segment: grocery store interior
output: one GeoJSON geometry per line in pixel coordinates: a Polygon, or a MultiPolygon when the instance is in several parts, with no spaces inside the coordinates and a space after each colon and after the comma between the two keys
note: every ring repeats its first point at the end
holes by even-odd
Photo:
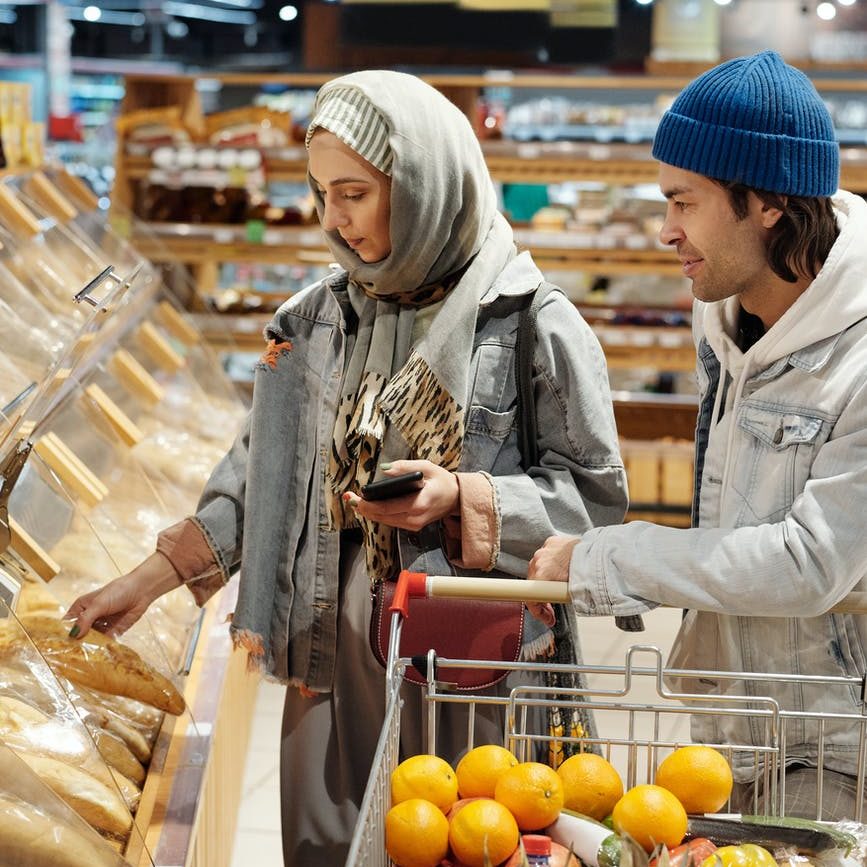
{"type": "MultiPolygon", "coordinates": [[[[832,114],[842,150],[842,188],[867,195],[867,0],[162,0],[0,2],[0,404],[0,605],[21,617],[57,619],[75,598],[128,571],[152,551],[158,531],[193,512],[203,484],[239,429],[251,400],[254,363],[263,350],[262,329],[283,300],[328,273],[331,262],[307,183],[304,137],[317,87],[343,71],[383,67],[416,73],[441,91],[469,116],[520,249],[529,249],[547,279],[561,286],[597,335],[605,354],[630,494],[629,519],[689,527],[696,407],[690,285],[675,254],[657,239],[665,210],[649,148],[660,116],[687,81],[721,60],[771,48],[810,76],[832,114]]],[[[64,656],[46,649],[57,636],[35,619],[28,640],[3,627],[2,646],[16,641],[16,663],[0,667],[0,727],[5,778],[19,775],[14,743],[33,772],[16,796],[43,804],[44,756],[27,761],[28,733],[61,722],[69,744],[52,748],[51,759],[71,771],[124,780],[122,800],[89,820],[133,866],[281,867],[278,741],[284,688],[247,674],[242,654],[232,654],[226,625],[237,592],[231,583],[200,610],[184,588],[163,596],[123,640],[160,674],[147,695],[102,702],[64,656]],[[6,721],[23,669],[40,708],[6,721]]],[[[580,624],[585,662],[621,666],[631,644],[670,648],[682,612],[659,609],[646,616],[644,633],[618,632],[605,617],[580,624]]],[[[629,695],[639,703],[656,697],[656,678],[644,677],[629,695]]],[[[686,716],[671,717],[669,738],[687,737],[686,716]]],[[[596,723],[610,733],[627,724],[601,713],[596,723]]]]}

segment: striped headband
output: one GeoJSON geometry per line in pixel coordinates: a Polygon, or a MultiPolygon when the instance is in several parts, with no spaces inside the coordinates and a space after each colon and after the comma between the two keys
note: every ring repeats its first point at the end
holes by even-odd
{"type": "Polygon", "coordinates": [[[328,130],[354,151],[385,175],[390,176],[392,171],[393,153],[389,143],[389,130],[382,115],[363,92],[353,87],[336,87],[329,90],[317,100],[316,112],[308,128],[304,145],[309,149],[310,141],[315,131],[320,128],[328,130]]]}

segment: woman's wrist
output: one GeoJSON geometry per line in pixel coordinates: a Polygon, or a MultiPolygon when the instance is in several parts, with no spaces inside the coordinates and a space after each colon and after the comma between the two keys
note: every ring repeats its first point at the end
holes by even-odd
{"type": "Polygon", "coordinates": [[[169,559],[160,552],[154,552],[129,574],[129,578],[134,581],[138,588],[149,600],[148,605],[166,593],[183,585],[183,580],[169,559]]]}

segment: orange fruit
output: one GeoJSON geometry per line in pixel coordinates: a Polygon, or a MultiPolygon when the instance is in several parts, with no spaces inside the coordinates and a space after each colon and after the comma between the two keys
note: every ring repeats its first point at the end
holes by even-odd
{"type": "Polygon", "coordinates": [[[613,828],[619,834],[628,834],[649,853],[660,843],[671,849],[680,844],[687,831],[687,814],[679,800],[668,790],[656,785],[638,785],[627,791],[614,807],[612,814],[613,828]]]}
{"type": "Polygon", "coordinates": [[[655,782],[675,795],[681,802],[687,813],[713,813],[722,808],[730,796],[733,785],[732,771],[728,762],[723,755],[713,748],[702,745],[689,745],[675,750],[658,766],[655,782]]]}
{"type": "Polygon", "coordinates": [[[460,862],[468,867],[485,867],[487,857],[489,864],[499,864],[512,854],[519,842],[519,829],[514,817],[505,806],[491,799],[479,798],[468,803],[454,815],[449,825],[449,843],[454,854],[460,862]]]}
{"type": "Polygon", "coordinates": [[[398,867],[436,867],[447,854],[449,838],[449,824],[441,810],[434,804],[423,799],[415,798],[403,801],[390,809],[385,818],[385,842],[387,853],[398,867]]]}
{"type": "Polygon", "coordinates": [[[510,810],[522,831],[535,831],[548,826],[556,819],[564,805],[564,791],[562,782],[556,771],[544,764],[525,761],[503,772],[497,781],[495,788],[495,799],[510,810]]]}
{"type": "Polygon", "coordinates": [[[506,748],[492,744],[475,747],[462,757],[455,768],[459,793],[462,798],[479,797],[493,798],[497,780],[504,771],[519,764],[517,758],[506,748]]]}
{"type": "Polygon", "coordinates": [[[391,790],[392,804],[396,805],[404,801],[415,798],[422,798],[431,802],[445,813],[458,798],[457,779],[454,770],[445,760],[433,755],[422,754],[408,758],[399,764],[391,775],[391,790]]]}
{"type": "Polygon", "coordinates": [[[617,770],[603,757],[593,753],[579,753],[568,758],[557,770],[564,787],[564,807],[583,814],[600,821],[610,814],[614,806],[623,794],[623,785],[617,770]]]}

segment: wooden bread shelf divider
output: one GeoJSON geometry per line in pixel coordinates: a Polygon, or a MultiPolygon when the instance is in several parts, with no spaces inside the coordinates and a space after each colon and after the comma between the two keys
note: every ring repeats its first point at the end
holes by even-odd
{"type": "Polygon", "coordinates": [[[54,182],[63,193],[77,204],[80,211],[92,211],[98,208],[98,198],[83,180],[62,168],[54,174],[54,182]]]}
{"type": "Polygon", "coordinates": [[[142,346],[158,365],[171,373],[176,373],[184,367],[185,361],[183,357],[177,353],[151,322],[145,320],[138,329],[137,334],[142,346]]]}
{"type": "Polygon", "coordinates": [[[96,490],[101,493],[103,498],[108,495],[109,491],[107,487],[80,458],[76,453],[72,451],[60,437],[53,433],[48,433],[41,439],[49,438],[57,448],[80,473],[83,477],[87,478],[90,485],[96,490]]]}
{"type": "Polygon", "coordinates": [[[107,489],[55,434],[47,433],[34,444],[34,450],[39,456],[57,475],[63,484],[78,495],[88,506],[97,506],[107,494],[107,489]]]}
{"type": "Polygon", "coordinates": [[[27,238],[39,235],[42,231],[37,218],[17,197],[10,187],[4,184],[0,184],[0,220],[15,234],[27,238]]]}
{"type": "Polygon", "coordinates": [[[163,326],[178,340],[190,347],[196,346],[201,341],[201,336],[197,329],[168,301],[163,300],[156,306],[156,314],[163,326]]]}
{"type": "Polygon", "coordinates": [[[60,565],[34,540],[32,536],[23,529],[14,518],[10,517],[9,524],[11,535],[11,546],[15,553],[20,557],[46,582],[52,580],[61,570],[60,565]]]}
{"type": "Polygon", "coordinates": [[[60,223],[66,223],[74,219],[77,215],[77,210],[63,194],[47,177],[42,171],[36,171],[25,181],[24,188],[25,192],[41,205],[52,217],[60,223]]]}
{"type": "Polygon", "coordinates": [[[113,354],[111,362],[111,368],[122,385],[148,405],[155,405],[164,399],[165,395],[164,389],[136,359],[131,353],[124,349],[119,349],[113,354]]]}
{"type": "Polygon", "coordinates": [[[85,394],[104,416],[114,431],[127,446],[132,447],[139,443],[143,438],[143,433],[138,427],[117,405],[98,384],[92,383],[85,388],[85,394]]]}

